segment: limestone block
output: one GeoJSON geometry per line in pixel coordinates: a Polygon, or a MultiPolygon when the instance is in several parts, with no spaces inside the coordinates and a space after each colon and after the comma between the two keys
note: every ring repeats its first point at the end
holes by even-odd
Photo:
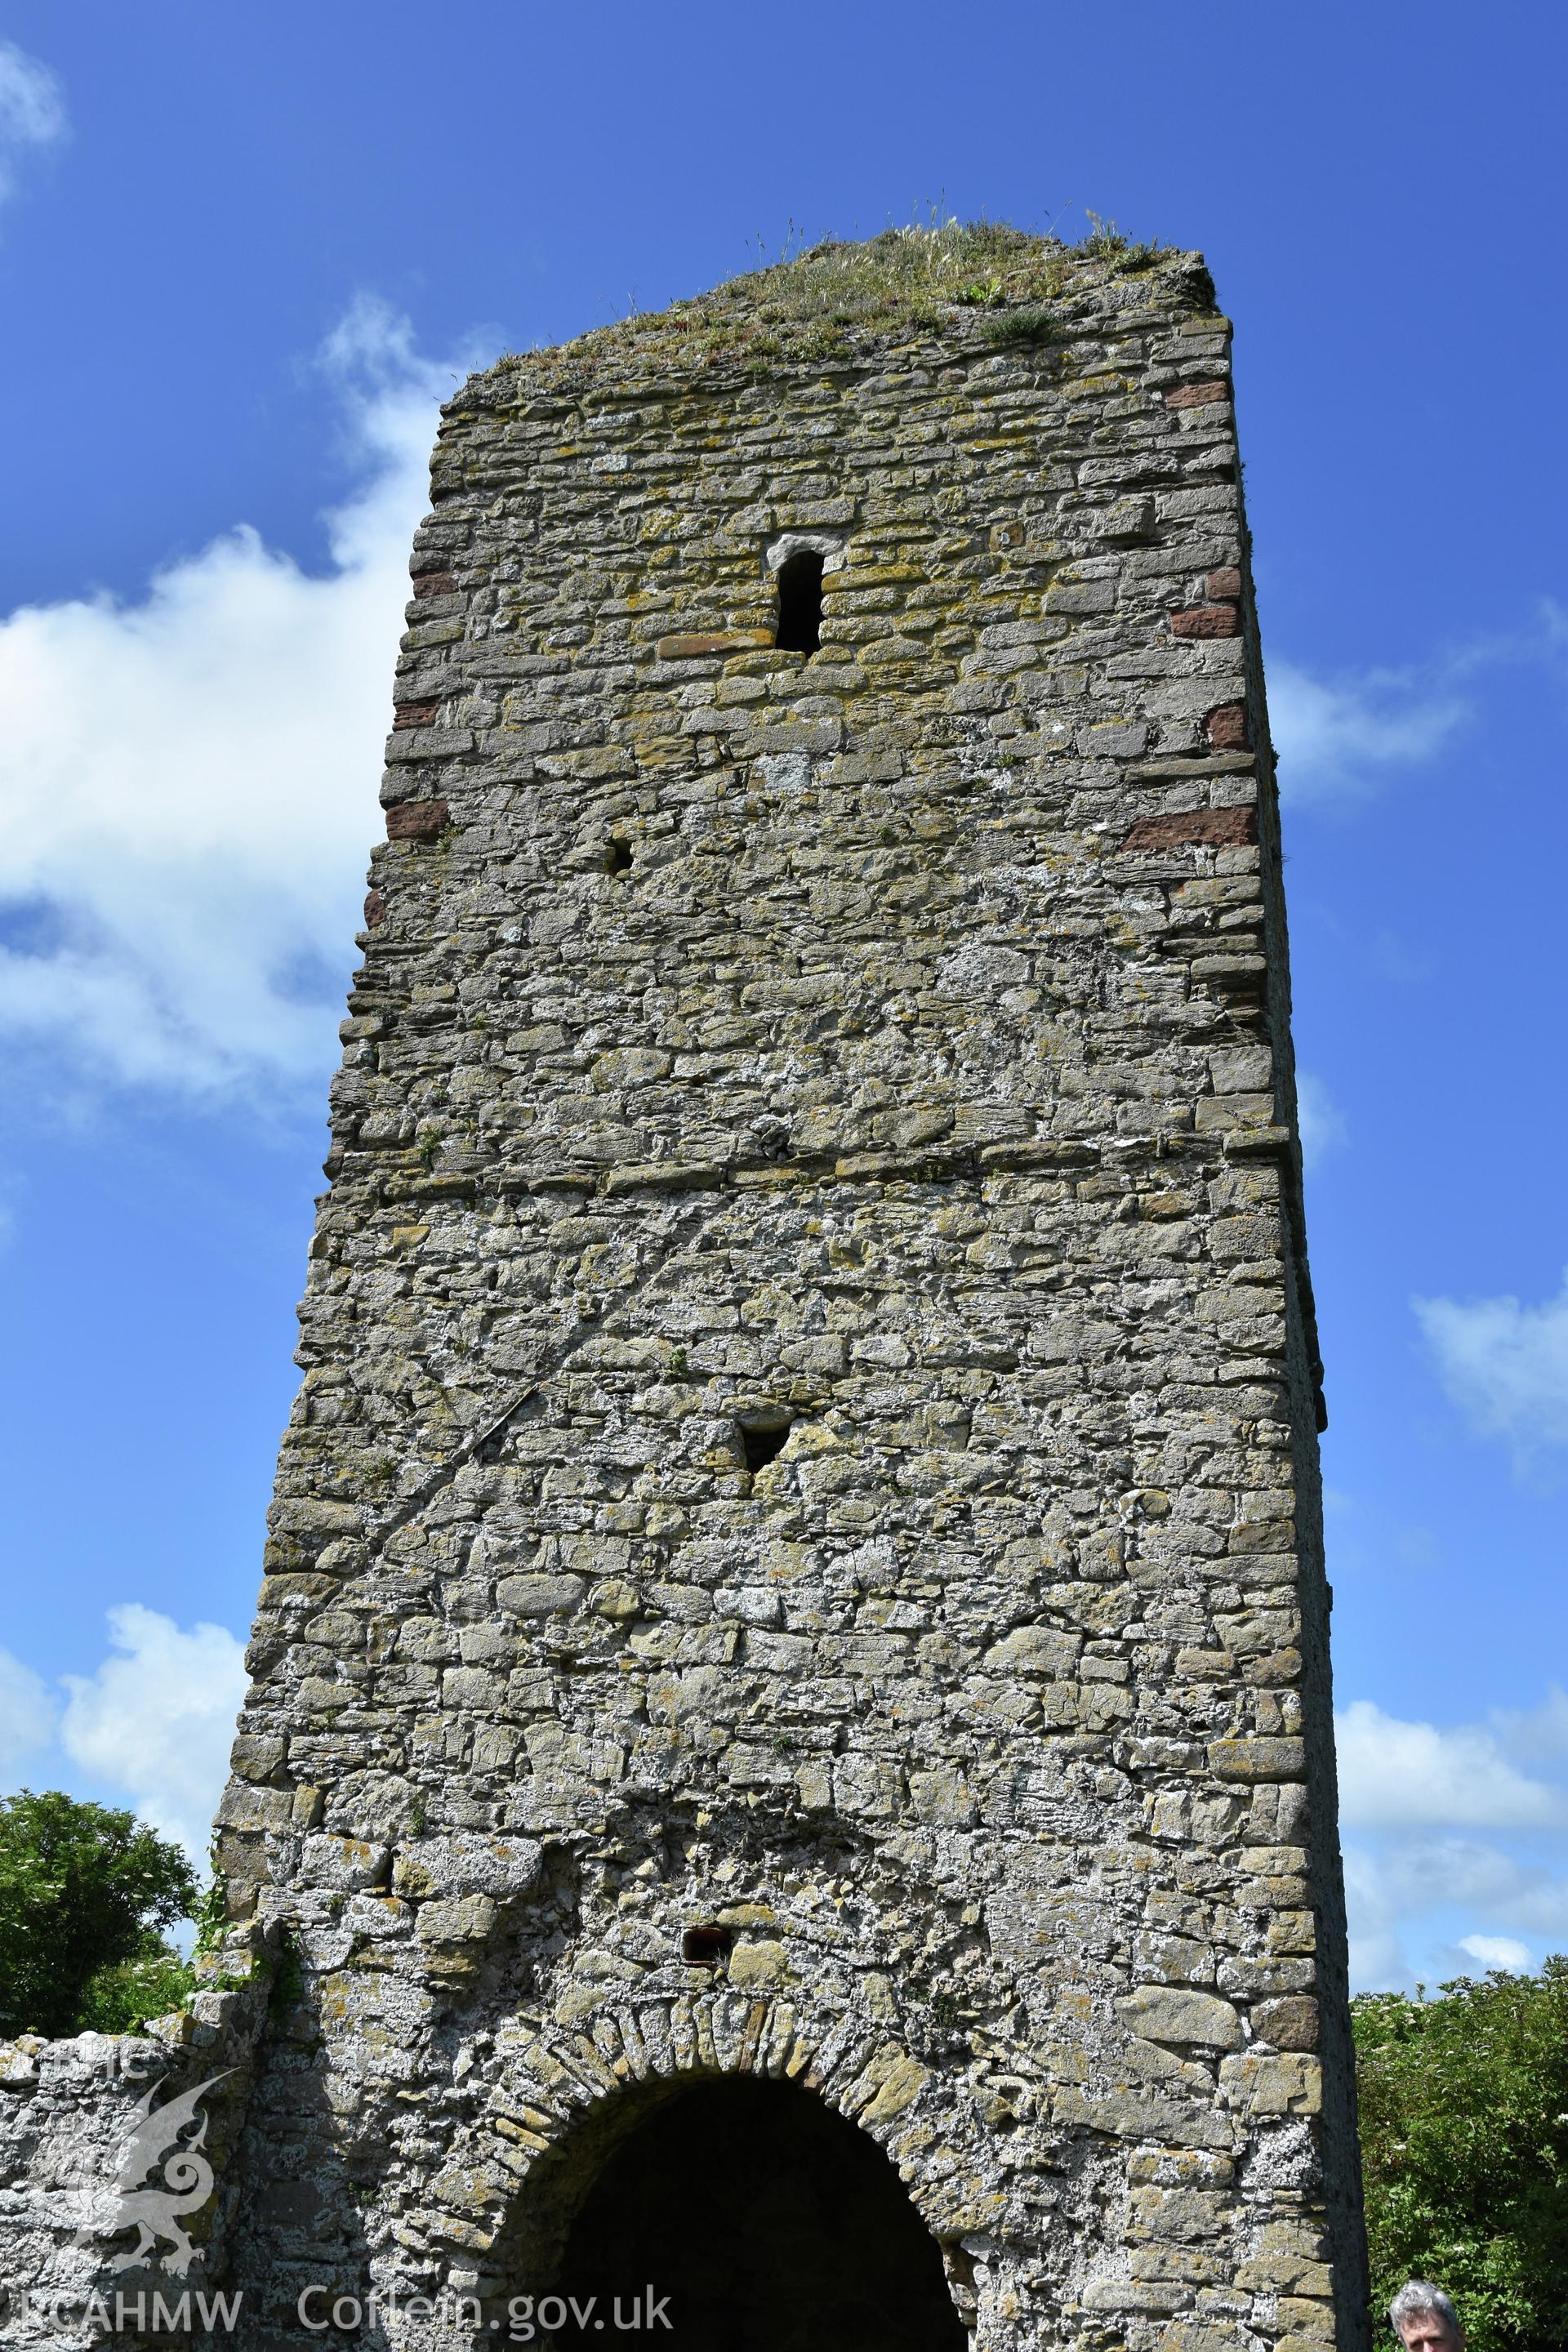
{"type": "Polygon", "coordinates": [[[1280,2296],[1278,2306],[1278,2318],[1281,2327],[1290,2332],[1284,2340],[1299,2344],[1333,2345],[1336,2337],[1335,2316],[1332,2303],[1324,2296],[1310,2296],[1299,2294],[1280,2296]]]}
{"type": "Polygon", "coordinates": [[[0,2084],[11,2087],[23,2087],[36,2083],[38,2078],[37,2053],[44,2045],[38,2036],[24,2036],[17,2040],[0,2042],[0,2084]]]}
{"type": "Polygon", "coordinates": [[[236,1780],[225,1790],[216,1817],[219,1825],[244,1831],[281,1832],[289,1826],[292,1818],[293,1792],[287,1790],[257,1787],[245,1781],[236,1780]]]}
{"type": "Polygon", "coordinates": [[[1163,2332],[1160,2339],[1161,2352],[1246,2352],[1247,2330],[1239,2325],[1209,2319],[1185,2318],[1174,2321],[1163,2332]]]}
{"type": "Polygon", "coordinates": [[[1253,2028],[1259,2039],[1285,2051],[1315,2051],[1319,2030],[1318,2003],[1311,1998],[1299,1995],[1261,2001],[1252,2011],[1253,2028]]]}
{"type": "Polygon", "coordinates": [[[1295,2054],[1228,2057],[1221,2062],[1220,2084],[1235,2104],[1262,2116],[1289,2114],[1314,2116],[1321,2112],[1322,2084],[1320,2063],[1314,2057],[1295,2054]]]}
{"type": "Polygon", "coordinates": [[[580,1605],[587,1588],[584,1577],[573,1574],[527,1574],[502,1578],[497,1587],[497,1598],[502,1607],[517,1616],[531,1617],[574,1611],[580,1605]]]}
{"type": "Polygon", "coordinates": [[[424,1903],[418,1908],[416,1932],[420,1941],[430,1944],[459,1944],[487,1939],[494,1928],[497,1914],[497,1904],[488,1895],[477,1895],[424,1903]]]}
{"type": "Polygon", "coordinates": [[[1303,1747],[1300,1739],[1285,1738],[1249,1738],[1211,1741],[1208,1753],[1213,1769],[1223,1779],[1245,1781],[1299,1780],[1304,1776],[1305,1765],[1303,1747]]]}
{"type": "Polygon", "coordinates": [[[965,1827],[975,1819],[975,1802],[963,1772],[953,1766],[941,1766],[930,1770],[911,1772],[909,1779],[910,1799],[919,1820],[933,1824],[965,1827]]]}
{"type": "Polygon", "coordinates": [[[1183,2242],[1208,2241],[1221,2234],[1233,2217],[1228,2198],[1218,2189],[1148,2187],[1135,2190],[1130,2203],[1139,2231],[1152,2237],[1183,2242]]]}
{"type": "Polygon", "coordinates": [[[1152,2041],[1229,2050],[1237,2049],[1242,2037],[1237,2013],[1229,2002],[1213,1994],[1166,1985],[1149,1984],[1139,1988],[1130,1996],[1116,2002],[1118,2013],[1133,2032],[1152,2041]]]}
{"type": "Polygon", "coordinates": [[[730,1982],[741,1988],[784,1986],[793,1981],[786,1951],[783,1943],[757,1938],[739,1944],[731,1956],[727,1972],[730,1982]]]}
{"type": "Polygon", "coordinates": [[[1035,1624],[1017,1628],[986,1654],[985,1664],[992,1670],[1045,1674],[1054,1679],[1070,1675],[1081,1643],[1076,1639],[1035,1624]]]}
{"type": "Polygon", "coordinates": [[[542,1849],[535,1840],[479,1833],[457,1833],[419,1838],[402,1846],[394,1859],[392,1884],[397,1895],[418,1897],[435,1895],[448,1896],[481,1893],[500,1898],[510,1898],[524,1893],[537,1882],[542,1867],[542,1849]]]}
{"type": "Polygon", "coordinates": [[[267,1781],[283,1762],[287,1750],[287,1742],[280,1737],[268,1738],[240,1734],[234,1742],[230,1768],[238,1779],[258,1782],[267,1781]]]}
{"type": "Polygon", "coordinates": [[[352,1838],[320,1833],[306,1837],[300,1865],[307,1883],[317,1886],[352,1892],[383,1885],[391,1861],[387,1847],[352,1838]]]}

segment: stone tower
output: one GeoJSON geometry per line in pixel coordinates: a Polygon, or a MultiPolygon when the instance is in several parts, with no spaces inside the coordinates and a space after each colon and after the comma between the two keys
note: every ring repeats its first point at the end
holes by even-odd
{"type": "Polygon", "coordinates": [[[1222,319],[1195,257],[957,228],[838,247],[474,378],[447,409],[416,548],[374,870],[302,1324],[304,1384],[283,1451],[247,1706],[220,1823],[234,1916],[265,1927],[278,1979],[244,2139],[231,2265],[258,2343],[300,2342],[300,2295],[381,2296],[394,2344],[492,2342],[520,2331],[590,2341],[552,2294],[654,2294],[681,2350],[1070,2346],[1087,2352],[1319,2352],[1364,2327],[1316,1451],[1319,1369],[1303,1245],[1278,827],[1222,319]],[[412,2305],[458,2296],[458,2333],[412,2305]]]}

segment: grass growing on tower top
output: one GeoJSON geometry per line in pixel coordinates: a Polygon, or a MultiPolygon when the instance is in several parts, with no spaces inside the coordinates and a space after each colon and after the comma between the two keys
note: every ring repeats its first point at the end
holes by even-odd
{"type": "Polygon", "coordinates": [[[548,374],[603,356],[687,372],[717,362],[765,365],[779,360],[832,360],[911,332],[961,331],[1000,342],[1041,341],[1065,318],[1073,299],[1120,276],[1173,268],[1186,283],[1189,308],[1207,303],[1196,257],[1157,244],[1132,244],[1111,224],[1096,223],[1079,247],[992,222],[948,220],[887,230],[867,241],[830,238],[658,312],[636,314],[549,351],[510,355],[500,364],[548,374]]]}

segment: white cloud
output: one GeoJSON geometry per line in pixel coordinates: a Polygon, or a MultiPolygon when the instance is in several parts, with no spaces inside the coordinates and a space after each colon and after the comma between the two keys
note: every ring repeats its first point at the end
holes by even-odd
{"type": "Polygon", "coordinates": [[[1318,1166],[1327,1155],[1348,1141],[1348,1125],[1323,1082],[1310,1072],[1297,1071],[1298,1123],[1304,1162],[1309,1169],[1318,1166]]]}
{"type": "Polygon", "coordinates": [[[1294,663],[1275,659],[1268,666],[1268,698],[1271,730],[1279,754],[1281,797],[1290,803],[1362,795],[1387,771],[1417,764],[1436,751],[1466,716],[1466,703],[1445,685],[1426,683],[1408,673],[1376,671],[1336,680],[1318,677],[1294,663]]]}
{"type": "Polygon", "coordinates": [[[14,943],[0,950],[0,1031],[43,1048],[56,1070],[220,1096],[291,1089],[330,1064],[369,848],[380,826],[376,793],[413,527],[423,509],[437,399],[452,391],[452,372],[417,358],[406,320],[362,300],[321,355],[342,400],[363,484],[329,519],[331,562],[315,578],[244,524],[157,574],[141,600],[84,599],[18,610],[0,625],[0,785],[8,811],[0,843],[0,909],[10,909],[14,943]]]}
{"type": "Polygon", "coordinates": [[[1512,1295],[1463,1303],[1445,1298],[1415,1299],[1414,1307],[1452,1399],[1484,1433],[1507,1438],[1521,1461],[1541,1447],[1568,1444],[1568,1278],[1560,1296],[1540,1307],[1524,1306],[1512,1295]]]}
{"type": "Polygon", "coordinates": [[[1524,1969],[1536,1949],[1563,1950],[1568,1940],[1568,1697],[1555,1688],[1539,1709],[1494,1713],[1486,1724],[1444,1728],[1390,1717],[1368,1700],[1356,1701],[1336,1717],[1352,1986],[1358,1990],[1441,1980],[1480,1966],[1524,1969]],[[1537,1762],[1544,1778],[1521,1768],[1537,1762]]]}
{"type": "Polygon", "coordinates": [[[1459,1939],[1459,1949],[1489,1969],[1503,1969],[1518,1972],[1528,1968],[1531,1958],[1530,1947],[1516,1939],[1504,1937],[1472,1934],[1459,1939]]]}
{"type": "Polygon", "coordinates": [[[247,1686],[242,1643],[226,1629],[206,1622],[183,1632],[172,1619],[139,1604],[127,1604],[109,1611],[110,1639],[120,1654],[105,1659],[92,1677],[63,1676],[69,1696],[60,1730],[60,1747],[78,1769],[123,1791],[137,1815],[182,1843],[198,1863],[205,1861],[211,1820],[226,1777],[236,1718],[247,1686]]]}
{"type": "MultiPolygon", "coordinates": [[[[1283,800],[1295,804],[1363,799],[1391,772],[1418,765],[1434,755],[1473,714],[1474,697],[1492,674],[1524,665],[1562,676],[1568,666],[1568,610],[1544,598],[1529,616],[1505,631],[1450,645],[1431,660],[1402,669],[1376,668],[1332,676],[1315,673],[1300,664],[1276,657],[1268,664],[1268,700],[1283,800]]],[[[1379,942],[1380,960],[1402,981],[1425,978],[1426,969],[1393,942],[1379,942]]]]}
{"type": "Polygon", "coordinates": [[[0,1781],[9,1785],[54,1739],[58,1708],[41,1677],[10,1653],[0,1649],[0,1781]]]}
{"type": "Polygon", "coordinates": [[[1335,1717],[1342,1822],[1353,1827],[1449,1826],[1510,1830],[1568,1826],[1568,1798],[1545,1783],[1526,1777],[1507,1759],[1494,1733],[1474,1725],[1442,1730],[1428,1723],[1389,1717],[1371,1700],[1356,1700],[1335,1717]]]}
{"type": "Polygon", "coordinates": [[[13,43],[0,40],[0,203],[15,193],[21,163],[29,152],[53,143],[64,136],[68,127],[61,87],[52,70],[13,43]]]}
{"type": "Polygon", "coordinates": [[[1518,1935],[1498,1938],[1494,1923],[1533,1929],[1555,1948],[1568,1922],[1568,1884],[1539,1864],[1526,1864],[1493,1847],[1452,1838],[1396,1839],[1376,1847],[1349,1842],[1343,1854],[1352,1990],[1379,1990],[1422,1980],[1432,1983],[1462,1972],[1477,1957],[1475,1942],[1502,1940],[1529,1958],[1529,1948],[1518,1935]],[[1453,1937],[1456,1914],[1461,1922],[1476,1916],[1489,1925],[1453,1937]]]}

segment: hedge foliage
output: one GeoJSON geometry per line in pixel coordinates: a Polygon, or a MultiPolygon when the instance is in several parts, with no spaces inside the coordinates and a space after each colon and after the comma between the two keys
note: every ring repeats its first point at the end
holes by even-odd
{"type": "Polygon", "coordinates": [[[1538,1977],[1491,1973],[1447,1982],[1434,1998],[1393,1993],[1359,1996],[1352,2005],[1375,2341],[1387,2341],[1386,2304],[1413,2274],[1446,2287],[1460,2311],[1470,2352],[1546,2352],[1568,2346],[1568,1957],[1550,1958],[1538,1977]]]}

